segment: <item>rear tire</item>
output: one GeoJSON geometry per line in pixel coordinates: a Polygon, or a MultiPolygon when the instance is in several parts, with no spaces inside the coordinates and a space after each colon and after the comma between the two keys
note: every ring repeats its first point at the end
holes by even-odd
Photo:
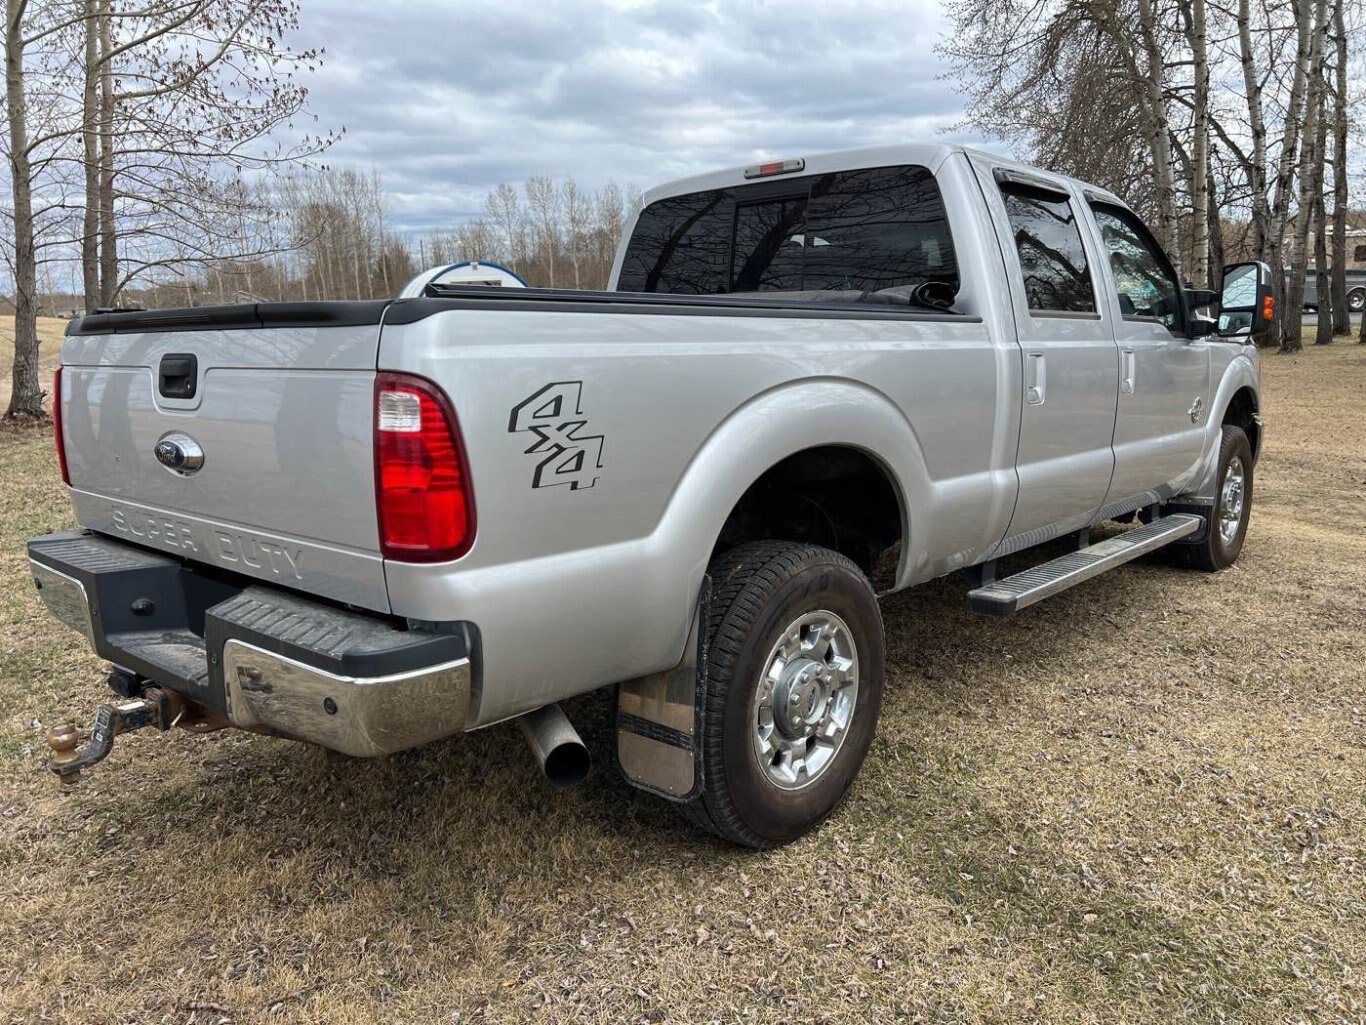
{"type": "Polygon", "coordinates": [[[731,842],[755,848],[770,848],[794,841],[827,819],[846,796],[869,750],[880,707],[885,655],[882,619],[876,597],[864,574],[845,556],[810,544],[769,541],[743,544],[715,559],[710,569],[713,587],[707,627],[709,639],[702,747],[703,791],[680,810],[695,824],[731,842]]]}
{"type": "Polygon", "coordinates": [[[1171,546],[1173,556],[1186,565],[1208,572],[1222,570],[1234,564],[1238,558],[1246,538],[1253,497],[1253,460],[1251,446],[1246,433],[1238,426],[1224,425],[1222,431],[1218,467],[1215,504],[1205,513],[1206,522],[1204,539],[1192,544],[1171,546]]]}

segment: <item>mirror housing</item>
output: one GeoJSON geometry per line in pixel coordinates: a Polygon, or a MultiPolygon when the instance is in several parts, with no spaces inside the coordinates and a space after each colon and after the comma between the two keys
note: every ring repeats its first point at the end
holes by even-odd
{"type": "Polygon", "coordinates": [[[1258,343],[1272,332],[1276,319],[1275,300],[1272,288],[1270,267],[1263,262],[1252,261],[1226,266],[1223,270],[1222,288],[1219,297],[1218,334],[1222,337],[1243,337],[1258,343]]]}
{"type": "Polygon", "coordinates": [[[1218,323],[1209,316],[1200,314],[1200,310],[1212,307],[1219,302],[1220,294],[1211,290],[1195,288],[1188,283],[1183,292],[1187,312],[1188,336],[1193,339],[1216,334],[1218,330],[1218,323]]]}

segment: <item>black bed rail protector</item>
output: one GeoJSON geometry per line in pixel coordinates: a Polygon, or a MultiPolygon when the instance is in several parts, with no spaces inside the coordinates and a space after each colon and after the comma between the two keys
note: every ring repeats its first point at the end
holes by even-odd
{"type": "Polygon", "coordinates": [[[66,335],[90,335],[166,331],[233,330],[279,327],[307,328],[378,325],[390,300],[362,301],[290,302],[223,305],[184,308],[95,313],[73,320],[67,325],[66,335]]]}
{"type": "Polygon", "coordinates": [[[874,303],[772,299],[718,295],[699,295],[461,286],[419,299],[247,304],[88,314],[67,324],[66,335],[90,335],[166,331],[234,330],[268,328],[305,328],[414,323],[440,312],[464,309],[487,309],[491,302],[506,310],[710,316],[884,320],[980,324],[978,316],[874,303]]]}

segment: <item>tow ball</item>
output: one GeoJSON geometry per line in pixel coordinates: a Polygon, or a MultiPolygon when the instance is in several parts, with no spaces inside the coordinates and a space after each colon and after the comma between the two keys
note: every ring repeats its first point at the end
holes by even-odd
{"type": "Polygon", "coordinates": [[[72,785],[78,782],[82,771],[106,758],[112,750],[115,736],[151,726],[163,731],[170,729],[182,711],[184,705],[177,695],[152,686],[115,704],[103,704],[98,708],[86,745],[78,750],[79,738],[74,724],[55,725],[47,733],[47,742],[53,752],[48,768],[58,776],[63,785],[72,785]]]}

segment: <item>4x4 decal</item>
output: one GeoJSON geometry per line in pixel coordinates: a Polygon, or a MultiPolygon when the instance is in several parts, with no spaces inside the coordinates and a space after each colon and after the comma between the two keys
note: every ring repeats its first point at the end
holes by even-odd
{"type": "Polygon", "coordinates": [[[531,486],[538,488],[568,485],[571,490],[590,488],[596,484],[601,463],[603,436],[580,433],[587,429],[587,420],[581,409],[582,381],[550,383],[514,407],[509,420],[509,433],[531,433],[534,440],[524,453],[538,457],[531,486]]]}

